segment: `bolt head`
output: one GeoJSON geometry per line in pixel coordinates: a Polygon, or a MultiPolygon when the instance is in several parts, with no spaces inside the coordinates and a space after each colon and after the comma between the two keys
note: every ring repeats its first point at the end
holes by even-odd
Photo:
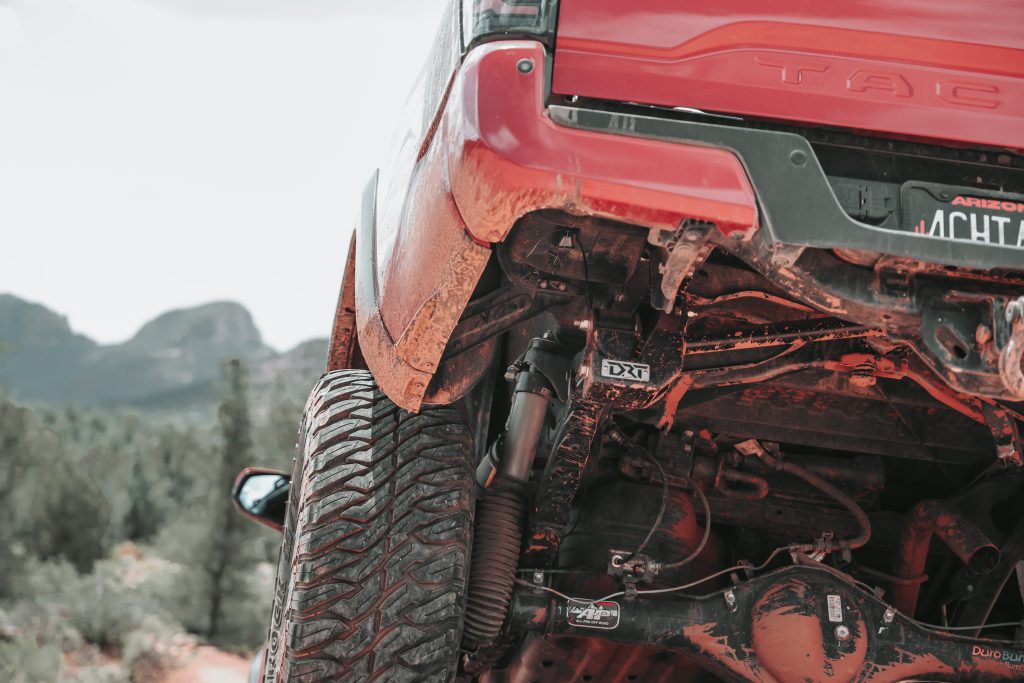
{"type": "Polygon", "coordinates": [[[731,590],[729,590],[724,593],[724,598],[727,605],[731,606],[735,605],[736,601],[735,593],[731,590]]]}
{"type": "Polygon", "coordinates": [[[539,571],[533,573],[533,579],[534,583],[538,584],[542,584],[544,581],[544,573],[539,571]]]}
{"type": "Polygon", "coordinates": [[[976,330],[976,340],[979,345],[984,345],[991,341],[993,336],[992,330],[988,325],[980,324],[976,330]]]}
{"type": "Polygon", "coordinates": [[[532,72],[534,68],[534,64],[532,60],[524,58],[518,61],[516,65],[517,71],[523,74],[528,74],[532,72]]]}
{"type": "Polygon", "coordinates": [[[835,635],[839,640],[844,641],[848,639],[851,634],[849,629],[845,624],[840,624],[835,627],[835,635]]]}
{"type": "Polygon", "coordinates": [[[886,610],[883,615],[883,619],[884,623],[891,623],[894,619],[894,612],[891,610],[886,610]]]}

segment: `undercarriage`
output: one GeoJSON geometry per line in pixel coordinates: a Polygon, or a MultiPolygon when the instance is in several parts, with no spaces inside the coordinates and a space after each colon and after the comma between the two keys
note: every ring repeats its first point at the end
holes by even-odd
{"type": "MultiPolygon", "coordinates": [[[[692,221],[669,233],[546,209],[524,216],[496,251],[448,346],[424,402],[448,402],[460,396],[477,420],[479,498],[463,647],[465,675],[487,682],[712,680],[1010,680],[1024,675],[1020,563],[1024,560],[1021,347],[1024,284],[1019,271],[937,267],[912,259],[840,247],[779,249],[762,236],[725,235],[712,223],[692,221]]],[[[889,165],[907,167],[918,150],[907,144],[889,165]]],[[[816,151],[825,160],[846,142],[824,140],[816,151]]],[[[877,177],[858,181],[864,194],[877,177]]],[[[1018,177],[1020,169],[988,169],[1018,177]]]]}

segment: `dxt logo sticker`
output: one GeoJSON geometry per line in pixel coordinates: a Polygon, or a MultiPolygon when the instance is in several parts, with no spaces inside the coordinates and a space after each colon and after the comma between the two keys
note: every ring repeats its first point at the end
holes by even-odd
{"type": "Polygon", "coordinates": [[[646,364],[617,360],[603,359],[601,365],[601,373],[603,377],[610,379],[631,382],[643,382],[645,383],[650,381],[650,366],[646,364]]]}

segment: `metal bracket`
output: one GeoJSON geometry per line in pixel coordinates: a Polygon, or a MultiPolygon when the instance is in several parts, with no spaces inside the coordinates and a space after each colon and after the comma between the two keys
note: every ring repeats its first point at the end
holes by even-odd
{"type": "Polygon", "coordinates": [[[698,266],[708,257],[715,245],[709,241],[709,237],[717,228],[713,223],[694,220],[685,220],[675,232],[653,230],[649,233],[648,242],[655,246],[664,247],[668,252],[668,256],[661,268],[661,292],[663,299],[657,307],[667,313],[672,313],[678,292],[684,280],[692,275],[698,266]]]}
{"type": "Polygon", "coordinates": [[[1005,467],[1024,467],[1024,441],[1021,436],[1016,418],[1010,415],[1007,411],[987,403],[982,403],[982,412],[993,433],[999,460],[1005,467]]]}
{"type": "Polygon", "coordinates": [[[523,322],[542,313],[552,307],[565,302],[565,297],[557,296],[535,292],[521,287],[504,287],[469,303],[448,341],[442,359],[450,359],[523,322]]]}
{"type": "Polygon", "coordinates": [[[682,372],[684,340],[682,331],[685,320],[679,316],[660,314],[653,328],[646,334],[632,326],[628,329],[598,318],[588,334],[588,342],[581,364],[581,372],[578,376],[580,394],[610,407],[626,410],[648,407],[664,396],[664,390],[678,378],[682,372]]]}
{"type": "Polygon", "coordinates": [[[535,566],[551,566],[556,558],[563,534],[568,526],[571,507],[579,490],[584,471],[590,461],[592,445],[606,410],[604,406],[588,398],[579,398],[570,406],[535,495],[535,508],[530,523],[524,556],[525,561],[535,566]]]}
{"type": "Polygon", "coordinates": [[[651,583],[658,572],[657,564],[648,556],[628,551],[609,549],[609,559],[607,571],[609,576],[621,578],[626,587],[627,598],[632,590],[634,598],[637,583],[651,583]]]}

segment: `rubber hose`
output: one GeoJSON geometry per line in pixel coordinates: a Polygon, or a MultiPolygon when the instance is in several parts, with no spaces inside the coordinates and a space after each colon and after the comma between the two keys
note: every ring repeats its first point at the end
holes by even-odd
{"type": "Polygon", "coordinates": [[[466,607],[463,642],[466,649],[474,649],[494,642],[500,633],[511,602],[517,566],[520,555],[526,503],[524,483],[511,478],[499,475],[487,490],[485,497],[478,504],[466,607]]]}
{"type": "Polygon", "coordinates": [[[854,550],[866,545],[871,536],[871,525],[868,516],[853,499],[825,480],[821,477],[794,463],[783,460],[766,451],[761,457],[766,464],[796,477],[833,499],[848,510],[856,519],[860,533],[855,537],[827,543],[820,547],[815,544],[803,544],[802,549],[807,552],[824,551],[829,552],[837,550],[854,550]]]}

